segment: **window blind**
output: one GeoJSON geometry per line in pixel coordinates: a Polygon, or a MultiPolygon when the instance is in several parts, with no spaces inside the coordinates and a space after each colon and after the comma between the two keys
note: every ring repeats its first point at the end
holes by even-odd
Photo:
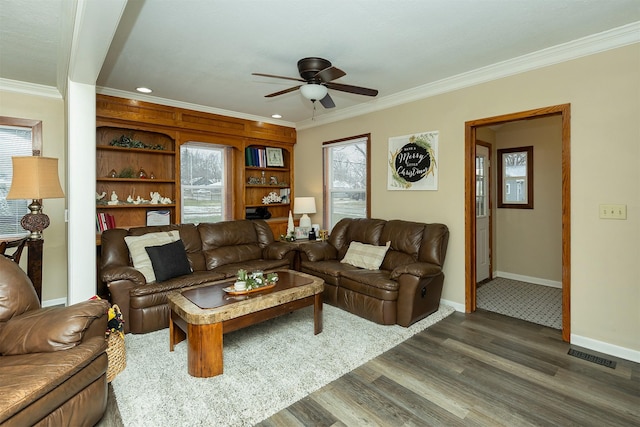
{"type": "Polygon", "coordinates": [[[10,189],[13,172],[12,163],[12,156],[29,156],[33,154],[32,131],[30,127],[24,127],[4,126],[0,126],[0,238],[21,236],[29,233],[21,227],[20,220],[28,211],[27,205],[31,202],[27,200],[7,200],[6,197],[10,189]]]}

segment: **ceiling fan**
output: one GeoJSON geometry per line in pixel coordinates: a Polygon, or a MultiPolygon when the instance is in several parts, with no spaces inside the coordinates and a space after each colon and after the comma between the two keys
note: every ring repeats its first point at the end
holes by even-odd
{"type": "Polygon", "coordinates": [[[350,85],[335,83],[332,81],[346,75],[345,72],[333,66],[330,61],[322,58],[312,57],[308,57],[298,61],[297,66],[301,78],[297,78],[259,73],[252,73],[252,75],[298,81],[306,83],[266,95],[264,97],[274,97],[300,89],[303,96],[313,102],[318,101],[326,108],[334,108],[336,105],[328,93],[328,89],[336,90],[345,92],[374,97],[378,94],[378,90],[350,85]]]}

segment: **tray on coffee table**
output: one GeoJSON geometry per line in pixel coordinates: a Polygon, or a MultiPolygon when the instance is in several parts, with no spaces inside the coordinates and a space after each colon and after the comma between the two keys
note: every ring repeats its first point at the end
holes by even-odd
{"type": "Polygon", "coordinates": [[[271,284],[255,288],[248,290],[239,291],[235,290],[234,285],[223,288],[224,291],[228,294],[233,296],[234,295],[245,295],[274,288],[276,286],[276,282],[271,284]]]}

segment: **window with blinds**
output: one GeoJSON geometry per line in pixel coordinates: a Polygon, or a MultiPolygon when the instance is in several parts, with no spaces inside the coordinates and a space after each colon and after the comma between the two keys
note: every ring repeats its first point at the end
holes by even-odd
{"type": "Polygon", "coordinates": [[[21,227],[20,220],[28,211],[27,205],[31,202],[27,200],[7,200],[6,197],[10,189],[13,171],[12,164],[12,156],[29,156],[33,154],[33,133],[31,127],[27,127],[0,125],[0,238],[24,236],[29,233],[21,227]]]}

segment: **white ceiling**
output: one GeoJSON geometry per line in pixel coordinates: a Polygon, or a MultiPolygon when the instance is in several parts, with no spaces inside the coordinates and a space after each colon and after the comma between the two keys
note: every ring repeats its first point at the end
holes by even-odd
{"type": "MultiPolygon", "coordinates": [[[[318,103],[315,115],[318,119],[366,104],[373,107],[384,104],[383,100],[452,77],[640,21],[640,0],[325,0],[321,2],[302,0],[129,0],[96,83],[100,92],[159,102],[169,100],[221,112],[233,112],[261,118],[280,113],[284,122],[303,124],[314,115],[312,104],[297,91],[273,98],[264,98],[266,94],[295,86],[297,82],[252,76],[252,71],[298,78],[296,62],[304,56],[324,57],[348,74],[336,82],[379,89],[376,99],[330,90],[336,108],[327,111],[318,103]],[[132,94],[139,85],[154,89],[151,98],[132,94]]],[[[64,27],[74,23],[68,16],[70,0],[0,0],[0,78],[57,87],[71,48],[62,42],[73,29],[64,27]]]]}

